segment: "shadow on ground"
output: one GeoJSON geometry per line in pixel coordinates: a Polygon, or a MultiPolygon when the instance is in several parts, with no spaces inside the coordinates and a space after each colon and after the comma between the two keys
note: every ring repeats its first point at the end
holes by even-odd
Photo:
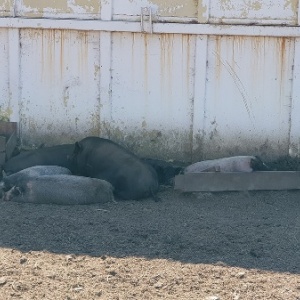
{"type": "Polygon", "coordinates": [[[193,263],[218,263],[241,267],[296,273],[300,273],[300,191],[258,192],[248,194],[238,193],[224,193],[212,194],[208,193],[182,194],[171,189],[165,189],[160,192],[161,202],[155,202],[150,199],[138,202],[132,201],[85,206],[67,206],[24,204],[5,202],[0,202],[0,226],[1,230],[0,247],[17,249],[23,251],[44,250],[56,253],[81,254],[96,256],[108,255],[118,257],[134,256],[149,258],[164,258],[193,263]]]}

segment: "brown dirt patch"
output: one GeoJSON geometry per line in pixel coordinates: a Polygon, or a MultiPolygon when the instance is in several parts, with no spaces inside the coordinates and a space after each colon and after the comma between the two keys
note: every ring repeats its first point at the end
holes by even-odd
{"type": "Polygon", "coordinates": [[[206,193],[182,194],[166,188],[160,192],[161,202],[155,202],[150,199],[138,202],[128,201],[100,205],[74,206],[41,205],[0,202],[0,299],[203,299],[207,300],[228,299],[238,300],[247,299],[279,299],[300,300],[300,191],[237,193],[206,193]]]}

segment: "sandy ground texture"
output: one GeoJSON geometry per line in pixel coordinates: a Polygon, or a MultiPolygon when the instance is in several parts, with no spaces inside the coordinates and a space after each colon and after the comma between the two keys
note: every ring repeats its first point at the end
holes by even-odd
{"type": "Polygon", "coordinates": [[[179,299],[230,300],[255,299],[265,300],[270,299],[300,300],[300,191],[261,192],[243,193],[204,193],[182,194],[170,188],[163,188],[159,195],[163,201],[155,202],[151,199],[140,201],[126,201],[101,205],[75,206],[41,205],[0,202],[0,299],[179,299]]]}

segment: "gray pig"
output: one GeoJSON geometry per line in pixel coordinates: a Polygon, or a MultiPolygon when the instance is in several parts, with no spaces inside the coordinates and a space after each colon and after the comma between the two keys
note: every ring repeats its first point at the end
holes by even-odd
{"type": "Polygon", "coordinates": [[[109,201],[113,201],[113,188],[111,184],[103,180],[98,179],[72,175],[43,175],[45,176],[32,177],[27,180],[22,181],[17,185],[13,187],[3,195],[3,200],[6,201],[25,202],[43,204],[49,204],[72,205],[85,204],[104,203],[109,201]]]}
{"type": "Polygon", "coordinates": [[[71,171],[68,169],[64,167],[58,166],[50,166],[46,165],[44,166],[35,166],[27,168],[11,175],[3,177],[3,180],[0,186],[4,191],[7,191],[13,187],[18,185],[23,181],[27,181],[29,178],[47,175],[56,175],[60,174],[71,175],[71,171]]]}

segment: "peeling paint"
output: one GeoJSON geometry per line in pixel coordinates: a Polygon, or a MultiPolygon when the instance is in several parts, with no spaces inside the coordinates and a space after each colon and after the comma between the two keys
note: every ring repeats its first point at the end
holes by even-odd
{"type": "Polygon", "coordinates": [[[261,1],[257,1],[259,0],[251,2],[249,1],[247,4],[241,12],[241,17],[243,18],[247,18],[249,14],[250,11],[257,12],[261,10],[262,9],[262,5],[261,1]]]}
{"type": "Polygon", "coordinates": [[[3,11],[10,11],[11,9],[12,7],[13,9],[13,1],[11,0],[2,0],[0,4],[0,10],[3,11]]]}
{"type": "Polygon", "coordinates": [[[234,3],[233,5],[232,0],[224,0],[220,1],[221,3],[221,5],[220,5],[223,11],[224,10],[233,10],[234,8],[234,3]]]}
{"type": "Polygon", "coordinates": [[[288,38],[248,37],[238,36],[234,37],[210,37],[207,59],[210,63],[207,70],[206,96],[208,100],[205,109],[205,124],[203,138],[204,145],[201,149],[205,155],[217,156],[224,155],[260,154],[268,156],[288,154],[291,107],[292,71],[294,52],[293,39],[288,38]],[[262,148],[265,144],[266,149],[262,148]]]}
{"type": "Polygon", "coordinates": [[[12,0],[2,0],[0,3],[0,16],[4,17],[13,15],[14,9],[14,1],[12,0]]]}
{"type": "Polygon", "coordinates": [[[204,3],[203,1],[199,1],[198,6],[198,22],[200,23],[204,23],[208,22],[209,15],[208,14],[208,3],[204,3]]]}
{"type": "Polygon", "coordinates": [[[298,24],[297,23],[298,0],[276,0],[272,1],[256,0],[234,1],[236,0],[219,0],[215,1],[211,1],[210,14],[210,19],[214,21],[214,23],[223,22],[227,20],[240,20],[240,22],[236,21],[236,23],[246,23],[241,20],[249,20],[249,22],[253,22],[256,20],[261,20],[262,23],[271,21],[275,24],[277,20],[280,23],[298,24]]]}
{"type": "Polygon", "coordinates": [[[99,134],[100,119],[99,114],[99,93],[99,68],[100,64],[99,45],[99,33],[64,30],[44,30],[20,29],[21,54],[20,79],[22,91],[22,99],[20,103],[20,116],[22,140],[27,144],[34,143],[56,141],[68,142],[68,140],[82,136],[89,132],[99,134]]]}
{"type": "Polygon", "coordinates": [[[150,3],[158,6],[158,14],[161,16],[167,16],[186,17],[197,17],[198,4],[198,0],[184,0],[186,1],[178,0],[151,0],[150,3]]]}
{"type": "Polygon", "coordinates": [[[298,8],[299,2],[298,0],[286,0],[285,3],[284,8],[287,9],[291,9],[294,13],[296,16],[298,12],[298,8]]]}
{"type": "Polygon", "coordinates": [[[65,14],[73,15],[75,16],[84,15],[88,17],[92,15],[96,15],[99,16],[101,11],[101,1],[95,0],[69,0],[65,1],[49,0],[22,0],[20,6],[20,15],[24,16],[33,17],[46,17],[50,14],[54,15],[65,14]]]}
{"type": "Polygon", "coordinates": [[[136,21],[139,19],[141,7],[151,7],[154,21],[179,22],[184,22],[215,23],[238,24],[249,24],[253,23],[266,24],[280,24],[297,25],[297,20],[298,0],[275,0],[271,1],[261,0],[245,0],[241,1],[233,0],[188,0],[184,1],[180,0],[123,0],[121,1],[113,1],[114,5],[113,11],[115,20],[125,20],[136,21]]]}

